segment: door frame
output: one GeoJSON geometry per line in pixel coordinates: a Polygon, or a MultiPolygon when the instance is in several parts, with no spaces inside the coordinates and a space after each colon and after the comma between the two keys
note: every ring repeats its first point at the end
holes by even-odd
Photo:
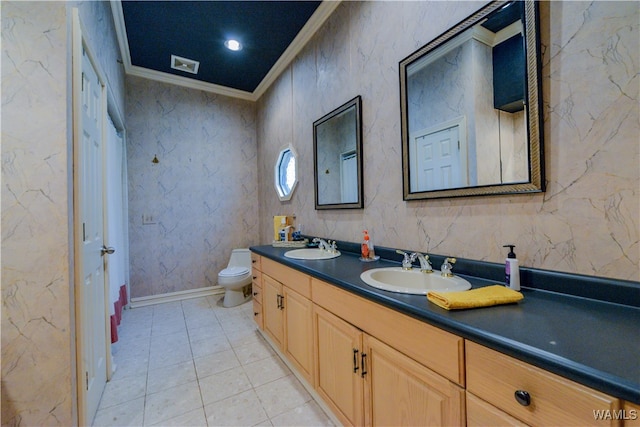
{"type": "MultiPolygon", "coordinates": [[[[81,331],[86,321],[83,317],[81,287],[78,282],[82,277],[81,271],[82,249],[81,223],[79,197],[79,151],[82,135],[81,121],[82,95],[82,63],[83,51],[85,52],[97,75],[101,86],[102,118],[101,135],[103,151],[106,138],[105,122],[108,113],[106,80],[93,52],[84,37],[85,32],[80,20],[78,8],[72,8],[72,71],[71,75],[72,87],[72,124],[73,146],[73,247],[74,282],[73,293],[74,302],[75,322],[73,326],[75,339],[75,371],[77,415],[78,425],[89,425],[94,420],[88,419],[87,408],[87,395],[84,377],[85,367],[83,363],[83,344],[81,331]]],[[[106,342],[105,366],[107,380],[110,380],[111,366],[111,352],[108,316],[108,288],[103,285],[104,295],[104,303],[103,310],[105,318],[104,338],[106,342]]],[[[104,216],[104,202],[103,204],[103,218],[104,216]]],[[[104,155],[102,161],[104,167],[104,155]]],[[[105,274],[102,279],[106,280],[105,274]]]]}

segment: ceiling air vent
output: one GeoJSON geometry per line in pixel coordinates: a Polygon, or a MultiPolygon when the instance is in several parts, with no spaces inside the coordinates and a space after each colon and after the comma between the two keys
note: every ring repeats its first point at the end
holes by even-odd
{"type": "Polygon", "coordinates": [[[174,55],[171,55],[171,68],[181,71],[188,72],[193,74],[197,74],[199,66],[199,62],[194,60],[188,59],[174,55]]]}

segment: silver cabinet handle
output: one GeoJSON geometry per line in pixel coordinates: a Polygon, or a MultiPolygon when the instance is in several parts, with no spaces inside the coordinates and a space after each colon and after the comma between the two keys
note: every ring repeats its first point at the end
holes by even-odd
{"type": "Polygon", "coordinates": [[[106,254],[112,254],[115,252],[115,248],[111,247],[107,247],[103,245],[103,246],[101,249],[101,255],[103,256],[106,254]]]}

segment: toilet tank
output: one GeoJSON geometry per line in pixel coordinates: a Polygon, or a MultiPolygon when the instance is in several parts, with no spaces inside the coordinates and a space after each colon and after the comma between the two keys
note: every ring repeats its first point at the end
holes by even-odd
{"type": "Polygon", "coordinates": [[[233,266],[241,267],[245,267],[251,270],[251,254],[249,248],[244,248],[240,249],[235,249],[232,251],[230,259],[227,267],[235,267],[233,266]]]}

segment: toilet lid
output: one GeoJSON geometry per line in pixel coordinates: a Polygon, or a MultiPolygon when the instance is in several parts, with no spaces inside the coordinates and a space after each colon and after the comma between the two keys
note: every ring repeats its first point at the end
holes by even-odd
{"type": "Polygon", "coordinates": [[[245,267],[241,267],[236,266],[232,267],[229,267],[222,270],[219,274],[220,276],[225,277],[233,277],[243,275],[249,272],[249,269],[245,267]]]}

